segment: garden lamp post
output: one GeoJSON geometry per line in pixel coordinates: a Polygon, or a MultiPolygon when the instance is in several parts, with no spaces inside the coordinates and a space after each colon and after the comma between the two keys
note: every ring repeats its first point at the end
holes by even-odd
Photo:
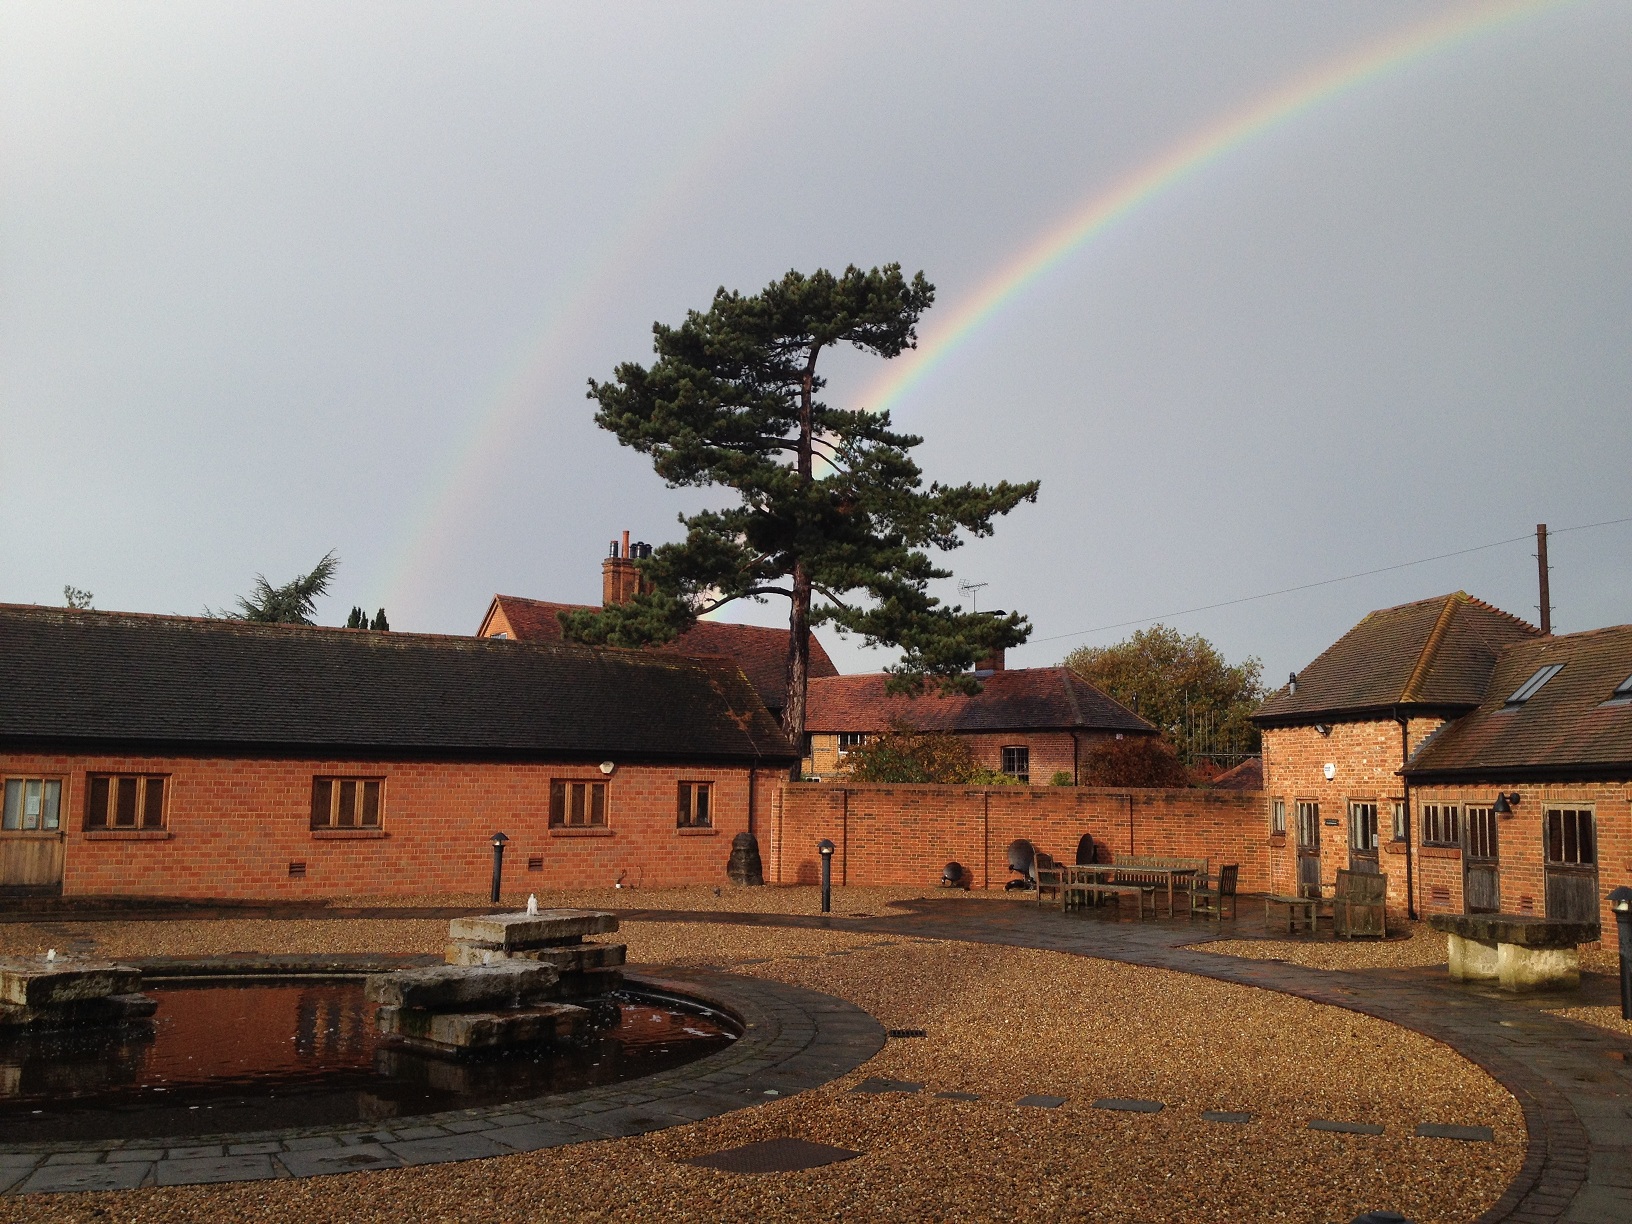
{"type": "Polygon", "coordinates": [[[1619,940],[1621,1006],[1623,1020],[1632,1020],[1632,888],[1622,885],[1609,892],[1607,899],[1616,917],[1619,940]]]}
{"type": "Polygon", "coordinates": [[[491,843],[493,850],[493,865],[491,889],[491,902],[496,905],[500,900],[502,877],[502,864],[505,845],[509,839],[502,831],[494,833],[491,839],[491,843]]]}
{"type": "Polygon", "coordinates": [[[817,846],[821,859],[821,909],[823,913],[831,913],[831,868],[835,845],[830,839],[821,839],[817,846]]]}

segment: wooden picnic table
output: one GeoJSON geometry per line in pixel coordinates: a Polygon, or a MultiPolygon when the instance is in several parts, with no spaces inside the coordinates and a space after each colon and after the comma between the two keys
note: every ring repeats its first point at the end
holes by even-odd
{"type": "Polygon", "coordinates": [[[1194,908],[1194,877],[1199,874],[1199,869],[1194,867],[1164,867],[1110,864],[1101,866],[1114,873],[1120,882],[1164,884],[1169,902],[1169,917],[1174,916],[1175,882],[1182,881],[1191,913],[1194,908]]]}
{"type": "MultiPolygon", "coordinates": [[[[1062,911],[1070,909],[1072,894],[1096,898],[1095,903],[1107,897],[1116,898],[1128,894],[1134,894],[1139,904],[1139,917],[1143,917],[1143,897],[1145,890],[1141,886],[1117,884],[1108,879],[1117,873],[1115,865],[1091,864],[1061,865],[1060,906],[1062,911]]],[[[1152,896],[1152,912],[1155,916],[1155,902],[1152,896]]]]}

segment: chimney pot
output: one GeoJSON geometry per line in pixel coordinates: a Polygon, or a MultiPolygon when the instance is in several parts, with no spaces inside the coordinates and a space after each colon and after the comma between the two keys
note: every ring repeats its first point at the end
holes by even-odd
{"type": "Polygon", "coordinates": [[[622,547],[621,556],[626,559],[630,556],[629,545],[630,547],[630,531],[625,529],[622,533],[622,547]]]}

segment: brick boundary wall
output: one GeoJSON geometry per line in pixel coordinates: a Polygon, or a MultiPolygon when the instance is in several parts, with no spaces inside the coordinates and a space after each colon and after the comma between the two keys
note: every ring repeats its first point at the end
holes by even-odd
{"type": "Polygon", "coordinates": [[[929,785],[865,785],[850,783],[786,783],[772,797],[758,823],[767,884],[807,884],[819,881],[818,841],[826,837],[835,843],[833,878],[836,885],[930,887],[939,883],[945,863],[955,860],[971,872],[973,888],[1002,888],[1009,879],[1007,847],[1020,838],[1060,860],[1074,861],[1080,835],[1090,832],[1102,846],[1100,854],[1126,853],[1207,858],[1213,876],[1221,864],[1240,864],[1239,889],[1244,892],[1269,890],[1273,879],[1266,804],[1261,792],[1071,787],[972,787],[929,785]]]}

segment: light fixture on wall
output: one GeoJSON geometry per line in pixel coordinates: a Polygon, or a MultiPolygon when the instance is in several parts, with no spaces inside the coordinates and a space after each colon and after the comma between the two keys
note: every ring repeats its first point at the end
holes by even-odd
{"type": "Polygon", "coordinates": [[[611,761],[602,761],[599,766],[600,772],[604,775],[611,775],[615,769],[615,763],[611,761]]]}
{"type": "Polygon", "coordinates": [[[1498,793],[1492,808],[1493,813],[1500,818],[1505,819],[1511,818],[1514,807],[1520,803],[1521,797],[1517,791],[1506,794],[1498,793]]]}
{"type": "Polygon", "coordinates": [[[1332,726],[1328,724],[1316,724],[1315,729],[1321,736],[1330,736],[1332,730],[1332,726]]]}

